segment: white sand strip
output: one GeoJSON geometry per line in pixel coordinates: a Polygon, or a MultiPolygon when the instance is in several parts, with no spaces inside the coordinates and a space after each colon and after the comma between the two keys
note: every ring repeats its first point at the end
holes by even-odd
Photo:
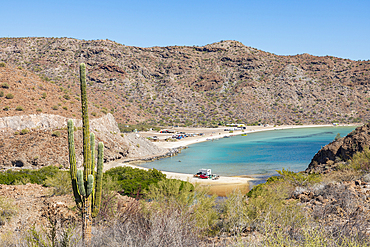
{"type": "MultiPolygon", "coordinates": [[[[226,136],[231,136],[244,134],[248,134],[256,132],[265,131],[277,130],[292,129],[301,128],[324,127],[333,127],[333,125],[287,125],[283,126],[272,127],[254,126],[247,126],[247,129],[243,131],[238,130],[230,133],[223,130],[228,127],[218,128],[171,128],[179,132],[181,131],[187,133],[204,133],[204,135],[195,137],[189,137],[171,142],[167,142],[162,139],[162,140],[158,142],[154,142],[154,144],[160,147],[165,148],[177,148],[182,146],[186,146],[197,143],[201,142],[210,141],[214,139],[224,138],[226,136]]],[[[144,136],[144,137],[157,135],[160,139],[160,135],[164,136],[153,131],[151,132],[140,132],[140,135],[144,136]]],[[[342,126],[352,126],[350,125],[339,125],[342,126]]],[[[169,134],[164,134],[164,135],[169,136],[169,134]]]]}
{"type": "MultiPolygon", "coordinates": [[[[192,174],[175,173],[175,172],[160,171],[164,174],[166,174],[166,177],[169,178],[176,179],[184,181],[188,181],[191,183],[208,184],[212,185],[213,184],[223,185],[222,184],[226,185],[237,184],[247,184],[249,180],[250,181],[256,179],[251,178],[241,177],[232,177],[222,176],[217,180],[195,178],[192,174]]],[[[129,167],[141,169],[145,170],[149,170],[146,168],[138,166],[132,164],[122,163],[118,163],[118,162],[113,165],[108,166],[111,168],[123,166],[124,167],[129,167]]]]}

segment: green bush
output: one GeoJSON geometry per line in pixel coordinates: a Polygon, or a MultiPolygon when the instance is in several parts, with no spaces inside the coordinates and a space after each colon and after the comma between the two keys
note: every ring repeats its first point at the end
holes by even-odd
{"type": "Polygon", "coordinates": [[[36,111],[38,112],[42,112],[42,109],[41,108],[37,108],[36,111]]]}
{"type": "Polygon", "coordinates": [[[29,129],[22,129],[20,133],[22,135],[28,134],[30,131],[29,129]]]}
{"type": "Polygon", "coordinates": [[[1,87],[4,88],[8,89],[9,88],[9,84],[7,83],[3,83],[2,82],[1,87]]]}
{"type": "Polygon", "coordinates": [[[355,153],[349,163],[349,168],[351,168],[357,171],[367,172],[370,171],[370,151],[368,147],[365,147],[363,151],[355,153]]]}
{"type": "Polygon", "coordinates": [[[151,201],[150,208],[156,211],[160,211],[171,206],[175,205],[182,214],[189,215],[187,220],[196,222],[196,225],[201,232],[207,233],[211,233],[217,223],[218,215],[215,208],[216,204],[215,200],[217,196],[209,196],[209,188],[198,185],[194,186],[188,182],[186,182],[174,179],[164,179],[155,184],[150,184],[149,188],[145,192],[145,197],[151,201]]]}
{"type": "Polygon", "coordinates": [[[47,95],[45,91],[43,94],[42,92],[42,98],[45,99],[46,99],[47,95]]]}
{"type": "Polygon", "coordinates": [[[0,91],[0,97],[3,97],[4,96],[4,92],[2,91],[0,91]]]}
{"type": "Polygon", "coordinates": [[[7,65],[3,62],[0,62],[0,67],[5,67],[7,65]]]}
{"type": "Polygon", "coordinates": [[[53,135],[51,136],[60,137],[61,134],[60,131],[55,131],[51,134],[53,135]]]}
{"type": "Polygon", "coordinates": [[[70,175],[69,171],[60,171],[53,176],[47,177],[45,181],[44,180],[44,185],[48,187],[54,187],[53,194],[54,195],[61,195],[72,194],[71,178],[70,175]]]}
{"type": "Polygon", "coordinates": [[[42,184],[43,184],[47,177],[52,177],[58,173],[60,169],[54,166],[48,166],[42,168],[38,170],[35,170],[23,169],[19,171],[8,170],[5,172],[0,172],[0,184],[4,184],[11,185],[16,183],[16,181],[26,181],[31,183],[42,184]]]}
{"type": "Polygon", "coordinates": [[[11,108],[9,106],[5,106],[3,109],[5,111],[7,111],[11,108]]]}
{"type": "Polygon", "coordinates": [[[4,97],[8,99],[13,99],[14,97],[14,95],[10,93],[9,93],[4,97]]]}
{"type": "Polygon", "coordinates": [[[69,100],[70,98],[70,96],[66,94],[63,96],[64,99],[69,100]]]}
{"type": "Polygon", "coordinates": [[[130,127],[126,127],[127,124],[123,124],[119,123],[118,125],[120,130],[120,132],[125,133],[133,132],[136,128],[137,131],[146,131],[150,129],[151,128],[156,131],[160,131],[161,128],[155,126],[151,124],[145,123],[134,124],[129,126],[130,127]]]}
{"type": "Polygon", "coordinates": [[[123,194],[128,195],[133,197],[142,196],[144,191],[148,189],[150,184],[155,184],[162,180],[166,179],[166,175],[159,171],[153,168],[147,171],[142,169],[127,167],[119,167],[108,170],[104,174],[104,180],[109,176],[120,186],[120,190],[123,190],[123,194]]]}
{"type": "Polygon", "coordinates": [[[58,110],[58,106],[55,105],[51,108],[54,110],[58,110]]]}
{"type": "Polygon", "coordinates": [[[21,106],[17,106],[16,109],[16,111],[23,111],[25,109],[21,106]]]}

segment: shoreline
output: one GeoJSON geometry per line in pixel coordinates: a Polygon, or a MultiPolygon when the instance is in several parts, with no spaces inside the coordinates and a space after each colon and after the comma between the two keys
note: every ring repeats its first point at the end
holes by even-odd
{"type": "MultiPolygon", "coordinates": [[[[243,176],[243,177],[236,176],[230,177],[226,176],[222,176],[217,180],[203,179],[195,178],[192,174],[178,173],[174,172],[160,171],[169,179],[176,179],[189,182],[193,184],[198,184],[201,186],[209,186],[210,194],[214,194],[218,196],[224,197],[231,193],[233,190],[238,189],[245,193],[249,191],[249,181],[258,180],[258,179],[251,178],[243,176]]],[[[104,166],[104,171],[117,167],[128,167],[140,169],[145,170],[149,170],[149,168],[142,167],[137,164],[131,164],[134,163],[141,163],[140,161],[136,161],[124,163],[119,161],[114,162],[109,162],[111,163],[109,167],[104,166]]]]}
{"type": "MultiPolygon", "coordinates": [[[[177,140],[173,142],[166,142],[162,139],[161,141],[157,142],[152,142],[159,147],[168,149],[172,149],[184,147],[194,144],[207,141],[211,141],[215,139],[225,138],[225,137],[238,135],[245,134],[249,134],[257,132],[276,130],[294,129],[301,128],[331,127],[362,126],[355,124],[342,125],[334,126],[330,124],[326,125],[284,125],[275,127],[253,126],[247,126],[247,129],[243,131],[241,130],[233,131],[233,133],[225,133],[224,128],[190,128],[182,127],[172,128],[172,129],[180,131],[196,132],[200,133],[204,133],[204,136],[188,137],[183,140],[177,140]]],[[[151,131],[146,132],[139,132],[140,136],[147,137],[156,135],[162,137],[158,133],[151,131]]],[[[164,134],[162,136],[168,136],[168,134],[164,134]]]]}
{"type": "MultiPolygon", "coordinates": [[[[232,133],[222,133],[223,128],[172,128],[181,131],[188,131],[185,133],[190,133],[194,130],[194,133],[204,133],[204,136],[188,137],[183,140],[179,140],[174,142],[153,142],[153,144],[168,150],[166,154],[155,155],[148,157],[133,159],[128,159],[118,160],[107,163],[104,167],[104,171],[115,167],[124,166],[141,169],[148,170],[148,168],[142,167],[139,165],[149,160],[165,158],[176,154],[174,150],[183,148],[189,145],[207,141],[215,139],[224,138],[224,136],[232,136],[244,134],[248,134],[256,132],[276,130],[280,130],[300,128],[327,127],[336,127],[332,125],[287,125],[285,126],[272,127],[254,126],[248,126],[246,130],[243,131],[239,130],[232,133]]],[[[236,189],[240,189],[246,192],[249,190],[249,182],[259,180],[258,178],[247,177],[243,176],[232,176],[234,177],[220,176],[220,180],[213,180],[194,178],[192,174],[179,173],[175,172],[161,171],[168,178],[178,179],[184,181],[188,181],[193,184],[197,183],[203,186],[210,186],[211,193],[217,194],[219,196],[224,196],[236,189]]],[[[158,132],[149,131],[147,132],[139,132],[140,136],[145,137],[156,135],[159,136],[158,132]]],[[[337,127],[354,126],[360,126],[358,125],[353,124],[349,125],[340,125],[337,127]]],[[[168,134],[162,135],[162,138],[169,135],[168,134]]]]}

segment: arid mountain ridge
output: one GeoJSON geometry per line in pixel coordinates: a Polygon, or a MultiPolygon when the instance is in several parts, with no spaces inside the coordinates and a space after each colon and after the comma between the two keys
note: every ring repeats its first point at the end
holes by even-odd
{"type": "Polygon", "coordinates": [[[0,62],[5,62],[7,67],[17,68],[21,71],[29,70],[39,75],[44,81],[56,84],[64,95],[69,95],[72,100],[78,97],[78,63],[85,62],[87,66],[90,99],[94,113],[97,118],[111,111],[119,123],[134,123],[150,120],[165,125],[196,125],[209,126],[224,122],[237,122],[252,123],[263,122],[271,124],[313,124],[366,122],[370,115],[368,104],[370,97],[370,61],[356,61],[328,56],[318,57],[306,54],[291,56],[281,56],[251,48],[236,41],[223,41],[199,47],[179,46],[142,48],[122,45],[108,40],[98,40],[88,41],[69,38],[0,38],[0,62]]]}

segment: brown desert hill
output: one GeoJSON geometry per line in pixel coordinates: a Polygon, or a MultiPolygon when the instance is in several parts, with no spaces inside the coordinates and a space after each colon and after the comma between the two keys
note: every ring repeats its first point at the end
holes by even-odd
{"type": "MultiPolygon", "coordinates": [[[[69,167],[66,123],[68,119],[73,119],[77,128],[75,132],[75,140],[77,160],[81,159],[82,153],[81,107],[80,100],[77,96],[72,96],[68,90],[62,89],[51,82],[43,80],[32,72],[6,65],[5,67],[0,66],[0,109],[0,169],[17,168],[38,168],[49,165],[60,165],[66,168],[69,167]]],[[[159,154],[163,155],[165,151],[142,138],[120,134],[118,126],[114,118],[110,113],[104,114],[93,114],[97,109],[93,104],[89,104],[90,120],[91,131],[95,133],[97,141],[101,141],[105,144],[104,161],[107,162],[124,158],[138,158],[142,156],[146,157],[159,154]]]]}
{"type": "Polygon", "coordinates": [[[341,138],[330,143],[325,146],[318,151],[310,162],[309,166],[306,170],[306,172],[311,173],[313,172],[318,173],[325,173],[330,171],[336,167],[339,164],[352,158],[355,153],[363,151],[365,148],[369,148],[370,144],[370,123],[369,123],[357,128],[345,137],[341,138]]]}
{"type": "Polygon", "coordinates": [[[85,62],[87,66],[88,89],[92,104],[99,109],[95,112],[99,117],[111,111],[119,123],[134,123],[146,121],[158,122],[163,125],[210,126],[223,122],[235,122],[254,123],[263,122],[273,124],[324,124],[334,122],[347,123],[362,122],[370,117],[368,104],[370,97],[369,83],[370,79],[370,61],[355,61],[330,56],[318,57],[307,54],[291,56],[280,56],[253,48],[236,41],[223,41],[203,46],[179,46],[143,48],[123,45],[109,40],[94,40],[90,41],[67,38],[0,38],[0,60],[10,66],[22,67],[39,75],[46,81],[53,81],[64,90],[68,89],[74,97],[79,91],[77,82],[78,62],[85,62]]]}
{"type": "MultiPolygon", "coordinates": [[[[58,115],[72,118],[81,118],[80,108],[81,106],[80,99],[76,96],[72,96],[70,91],[59,87],[51,82],[43,80],[38,75],[26,70],[5,65],[4,67],[0,67],[0,117],[15,116],[44,113],[58,115]]],[[[95,112],[98,110],[91,104],[89,104],[89,108],[90,112],[95,112]]],[[[96,117],[90,114],[90,118],[94,118],[96,117]]]]}

